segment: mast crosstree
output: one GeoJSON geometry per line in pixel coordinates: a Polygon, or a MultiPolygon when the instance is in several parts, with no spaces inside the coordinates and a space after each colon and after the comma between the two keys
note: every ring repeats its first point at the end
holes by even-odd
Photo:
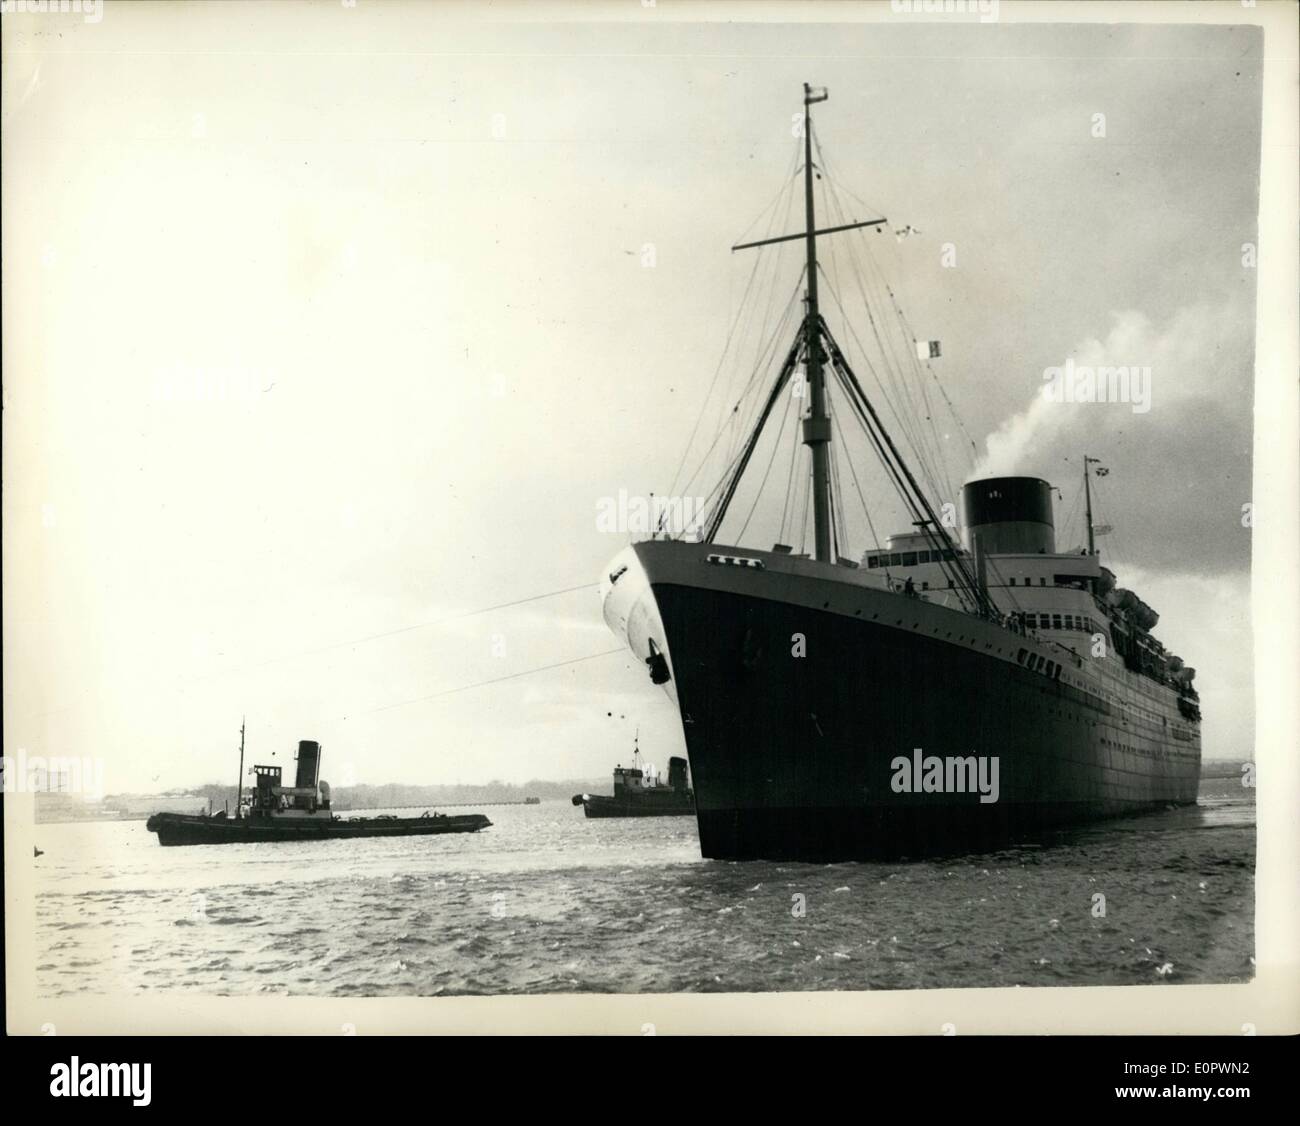
{"type": "Polygon", "coordinates": [[[735,245],[732,251],[801,239],[805,240],[807,288],[803,321],[759,416],[726,482],[703,537],[713,543],[772,410],[801,359],[804,365],[810,401],[808,413],[802,420],[803,442],[811,451],[814,531],[814,559],[823,563],[836,563],[830,444],[832,429],[826,383],[827,365],[833,370],[849,402],[919,528],[933,546],[960,597],[971,611],[986,617],[996,613],[972,569],[956,547],[883,424],[819,311],[817,236],[885,224],[885,218],[849,223],[817,230],[813,183],[811,106],[828,99],[827,90],[804,83],[804,163],[805,231],[735,245]]]}
{"type": "MultiPolygon", "coordinates": [[[[821,562],[835,562],[832,551],[832,505],[830,491],[830,461],[831,421],[827,407],[824,366],[827,356],[821,345],[822,322],[818,305],[817,236],[879,225],[888,222],[885,218],[845,224],[818,230],[816,224],[813,178],[811,105],[828,100],[827,89],[804,83],[804,142],[805,232],[734,245],[732,251],[800,239],[806,240],[807,284],[805,315],[796,346],[782,367],[777,384],[756,428],[755,435],[761,430],[776,396],[793,370],[801,343],[810,399],[809,414],[802,420],[804,444],[809,447],[812,457],[814,536],[814,558],[821,562]]],[[[718,508],[706,538],[713,539],[753,447],[751,443],[718,508]]]]}
{"type": "Polygon", "coordinates": [[[807,288],[803,320],[750,435],[723,484],[723,490],[705,529],[705,542],[714,542],[774,406],[802,358],[810,397],[809,411],[803,419],[803,445],[809,447],[813,464],[814,559],[821,563],[836,563],[835,506],[832,495],[831,440],[832,419],[827,395],[826,372],[831,368],[872,445],[912,516],[914,525],[926,536],[963,603],[972,613],[991,618],[998,615],[980,581],[953,540],[884,425],[818,308],[817,236],[885,224],[884,217],[817,230],[813,192],[813,104],[828,100],[827,88],[804,85],[803,89],[803,202],[805,231],[733,245],[733,251],[802,239],[805,243],[807,288]]]}

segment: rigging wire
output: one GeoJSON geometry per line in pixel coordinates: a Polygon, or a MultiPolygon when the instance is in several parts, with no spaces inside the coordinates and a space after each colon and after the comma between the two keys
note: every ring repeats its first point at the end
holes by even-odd
{"type": "MultiPolygon", "coordinates": [[[[824,339],[832,350],[831,366],[858,421],[900,502],[927,539],[945,546],[938,553],[961,596],[973,596],[978,613],[993,612],[987,597],[970,572],[970,561],[960,554],[939,523],[925,492],[942,497],[954,495],[946,436],[941,437],[930,380],[974,453],[979,454],[935,369],[916,354],[913,329],[859,229],[860,243],[848,242],[845,271],[834,239],[819,267],[829,292],[927,487],[921,490],[820,317],[818,340],[824,339]],[[867,350],[841,295],[841,275],[855,283],[876,349],[867,350]]],[[[723,435],[729,435],[727,469],[708,497],[717,497],[706,538],[716,536],[770,416],[780,385],[765,397],[757,394],[760,373],[766,369],[794,314],[799,291],[807,279],[805,265],[774,332],[765,338],[759,335],[754,364],[743,389],[688,482],[688,490],[709,463],[723,435]]],[[[831,450],[826,485],[831,538],[836,557],[852,549],[839,456],[848,463],[870,533],[878,548],[880,543],[853,456],[836,412],[830,411],[844,451],[831,450]]],[[[816,484],[810,463],[797,494],[793,485],[803,465],[796,424],[778,532],[783,541],[798,523],[800,550],[806,554],[809,517],[822,498],[813,496],[816,484]]],[[[744,325],[765,305],[768,324],[777,298],[775,279],[781,268],[781,252],[759,257],[763,267],[750,274],[759,280],[745,294],[749,317],[742,310],[732,325],[744,325]],[[769,266],[774,284],[765,284],[769,266]]],[[[809,140],[815,145],[823,213],[839,222],[849,217],[837,181],[831,177],[816,133],[809,140]]],[[[781,451],[794,396],[786,403],[761,481],[739,531],[742,538],[752,524],[781,451]]],[[[787,220],[794,203],[794,177],[790,177],[749,229],[769,218],[768,230],[783,210],[787,220]]],[[[787,379],[800,345],[797,337],[780,379],[787,379]]],[[[831,400],[833,382],[827,385],[827,406],[831,400]]]]}
{"type": "Polygon", "coordinates": [[[811,499],[813,484],[813,476],[810,457],[810,464],[807,481],[807,485],[804,491],[804,502],[803,517],[800,536],[800,553],[807,556],[807,526],[809,511],[811,507],[811,499]]]}
{"type": "Polygon", "coordinates": [[[868,438],[875,454],[905,511],[914,516],[917,514],[911,503],[905,486],[897,470],[893,465],[868,418],[853,396],[844,376],[837,366],[833,366],[833,370],[848,395],[854,418],[868,438]]]}
{"type": "MultiPolygon", "coordinates": [[[[761,363],[753,369],[745,388],[737,400],[727,421],[716,433],[713,440],[702,456],[699,465],[682,487],[682,492],[687,493],[706,466],[709,458],[724,435],[735,426],[741,407],[745,403],[755,387],[759,385],[758,378],[766,365],[761,363]]],[[[770,340],[772,346],[783,334],[783,328],[788,322],[790,313],[798,300],[799,285],[802,281],[802,271],[798,282],[792,291],[786,311],[776,329],[771,335],[770,340]]],[[[728,464],[734,464],[734,458],[739,455],[733,450],[728,457],[728,464]]]]}
{"type": "MultiPolygon", "coordinates": [[[[954,421],[977,458],[978,450],[933,366],[926,360],[923,370],[919,357],[914,353],[915,335],[892,289],[881,274],[880,281],[889,301],[906,345],[907,369],[915,376],[913,380],[901,380],[902,369],[891,340],[888,350],[876,329],[867,292],[868,287],[854,256],[850,253],[849,258],[859,285],[859,289],[888,373],[901,388],[900,395],[908,386],[917,388],[922,400],[921,411],[929,425],[930,449],[924,443],[925,429],[913,430],[900,410],[885,396],[886,402],[913,450],[920,468],[932,490],[939,493],[937,476],[942,476],[948,495],[955,495],[949,466],[926,388],[926,372],[933,379],[954,421]],[[891,359],[897,367],[897,373],[889,367],[891,359]]],[[[839,182],[838,177],[832,173],[814,133],[820,166],[824,174],[824,185],[828,185],[833,213],[846,219],[847,213],[840,198],[841,190],[870,210],[879,213],[879,209],[869,204],[839,182]]],[[[858,231],[858,236],[869,263],[880,273],[873,256],[866,248],[866,232],[858,231]]],[[[834,240],[831,244],[832,265],[838,270],[834,240]]],[[[859,349],[871,368],[865,349],[857,339],[859,349]]],[[[974,462],[963,448],[963,456],[973,467],[974,462]]],[[[883,388],[878,373],[872,368],[872,375],[883,388]]],[[[845,315],[852,331],[852,321],[845,315]]]]}
{"type": "MultiPolygon", "coordinates": [[[[777,300],[784,288],[781,284],[787,244],[757,248],[757,257],[761,265],[761,283],[754,300],[748,308],[742,340],[753,338],[755,345],[751,366],[756,369],[763,368],[771,360],[766,358],[775,349],[775,342],[764,340],[763,327],[772,324],[777,300]]],[[[798,144],[792,146],[791,161],[792,173],[787,178],[784,196],[784,208],[779,217],[775,211],[763,235],[770,236],[780,227],[781,232],[788,229],[795,196],[798,162],[798,144]]],[[[741,426],[732,432],[728,452],[733,454],[747,429],[741,426]]],[[[741,356],[742,345],[737,354],[737,360],[743,364],[741,356]]],[[[800,264],[800,280],[806,267],[800,264]]],[[[794,290],[797,294],[799,286],[797,282],[794,290]]],[[[779,328],[776,336],[782,335],[779,328]]]]}
{"type": "MultiPolygon", "coordinates": [[[[763,262],[763,255],[756,255],[743,293],[730,327],[695,424],[683,450],[682,457],[669,490],[669,495],[676,495],[678,480],[684,468],[722,371],[738,326],[743,316],[750,308],[748,299],[763,262]]],[[[744,241],[745,236],[760,222],[765,214],[779,203],[783,195],[791,192],[795,174],[793,170],[788,170],[785,182],[771,202],[750,225],[737,241],[744,241]]],[[[797,144],[790,163],[792,168],[797,165],[797,144]]],[[[769,220],[768,233],[772,230],[772,220],[769,220]]]]}
{"type": "Polygon", "coordinates": [[[785,389],[797,363],[800,342],[797,338],[781,365],[775,382],[764,400],[760,414],[751,428],[738,461],[726,480],[726,489],[714,505],[703,538],[708,542],[713,542],[718,534],[741,481],[778,399],[785,389]]]}
{"type": "Polygon", "coordinates": [[[877,387],[880,391],[894,418],[921,466],[928,485],[935,494],[939,493],[923,460],[917,452],[918,443],[908,422],[908,412],[897,408],[888,394],[879,376],[847,315],[836,287],[827,278],[827,287],[841,312],[852,336],[858,343],[859,351],[864,357],[868,369],[876,379],[877,387]]]}
{"type": "MultiPolygon", "coordinates": [[[[227,669],[206,676],[181,680],[175,685],[179,688],[266,667],[275,664],[345,648],[350,648],[376,641],[463,620],[484,614],[528,604],[579,591],[596,592],[598,585],[588,582],[475,609],[429,621],[367,635],[347,641],[282,655],[263,661],[227,669]]],[[[571,664],[625,650],[610,650],[593,656],[531,670],[496,679],[510,679],[565,664],[571,664]]],[[[474,683],[421,699],[427,699],[480,686],[474,683]]],[[[491,679],[480,684],[494,683],[491,679]]],[[[389,707],[403,706],[397,703],[389,707]]]]}
{"type": "MultiPolygon", "coordinates": [[[[883,210],[866,201],[840,180],[838,176],[830,171],[828,162],[818,144],[818,157],[835,196],[842,192],[869,211],[883,215],[883,210]]],[[[967,432],[961,418],[933,367],[926,361],[926,366],[940,390],[954,420],[972,446],[974,452],[978,457],[978,448],[967,432]]],[[[915,334],[897,302],[892,291],[886,282],[886,288],[892,300],[908,339],[915,342],[915,334]]]]}
{"type": "MultiPolygon", "coordinates": [[[[799,428],[797,424],[794,429],[789,473],[787,479],[787,487],[783,504],[781,519],[778,531],[778,542],[786,543],[786,515],[790,505],[796,468],[802,448],[799,438],[799,428]]],[[[791,523],[791,532],[794,527],[791,523]]],[[[793,512],[790,516],[793,520],[793,512]]]]}
{"type": "MultiPolygon", "coordinates": [[[[744,242],[752,231],[771,210],[778,205],[782,198],[791,188],[796,181],[798,174],[799,147],[797,140],[791,147],[791,154],[783,184],[769,202],[758,214],[748,227],[735,238],[735,245],[744,242]]],[[[770,222],[764,237],[770,234],[771,226],[770,222]]]]}
{"type": "Polygon", "coordinates": [[[906,507],[914,516],[914,524],[921,529],[934,548],[944,547],[939,550],[940,564],[952,579],[960,597],[982,616],[994,616],[996,610],[976,577],[967,567],[966,561],[943,529],[925,495],[911,474],[857,380],[840,348],[823,322],[822,328],[830,351],[832,363],[855,409],[876,443],[883,457],[882,443],[889,448],[887,466],[897,481],[906,507]],[[903,484],[902,477],[907,477],[907,484],[903,484]]]}
{"type": "Polygon", "coordinates": [[[833,424],[846,451],[846,461],[862,506],[868,529],[875,549],[880,550],[882,546],[871,519],[870,510],[857,477],[852,458],[847,455],[847,445],[838,415],[833,415],[833,424]]]}
{"type": "Polygon", "coordinates": [[[781,447],[781,441],[790,413],[793,396],[788,394],[785,410],[782,416],[780,427],[777,432],[768,466],[756,491],[754,502],[736,538],[737,544],[742,541],[745,533],[761,500],[763,491],[776,460],[776,456],[781,447]]]}
{"type": "MultiPolygon", "coordinates": [[[[785,252],[791,248],[791,244],[786,243],[773,246],[757,248],[759,254],[765,261],[770,263],[772,275],[768,290],[768,303],[759,324],[770,323],[777,294],[782,260],[785,252]]],[[[796,192],[793,190],[794,180],[787,182],[786,208],[780,226],[782,230],[789,230],[796,192]]],[[[806,271],[806,262],[801,265],[800,281],[806,271]]],[[[766,236],[772,235],[773,228],[769,227],[766,236]]]]}
{"type": "MultiPolygon", "coordinates": [[[[799,293],[806,270],[802,268],[780,319],[767,338],[754,369],[754,374],[747,389],[747,394],[759,386],[758,375],[769,371],[777,356],[784,341],[790,339],[791,327],[796,318],[796,312],[799,302],[799,293]]],[[[739,423],[732,432],[731,449],[733,453],[748,435],[762,407],[763,397],[759,394],[755,394],[748,399],[743,413],[738,413],[737,418],[739,423]]]]}
{"type": "MultiPolygon", "coordinates": [[[[1114,546],[1107,554],[1115,561],[1120,572],[1128,571],[1133,564],[1132,558],[1127,551],[1125,546],[1115,534],[1115,525],[1112,523],[1109,535],[1114,546]]],[[[1104,506],[1109,511],[1109,505],[1102,496],[1102,491],[1098,484],[1099,479],[1094,472],[1092,480],[1093,508],[1095,522],[1099,524],[1107,523],[1101,518],[1104,506]]]]}
{"type": "MultiPolygon", "coordinates": [[[[831,562],[841,557],[840,521],[837,517],[836,502],[838,492],[836,480],[836,463],[835,450],[828,448],[826,483],[827,497],[826,504],[830,527],[831,551],[831,562]]],[[[824,386],[825,404],[827,414],[833,417],[829,381],[824,386]]]]}
{"type": "Polygon", "coordinates": [[[495,611],[507,609],[583,590],[595,592],[598,588],[597,584],[588,582],[583,584],[563,588],[439,618],[362,636],[348,641],[337,642],[268,659],[264,661],[225,670],[184,683],[196,683],[292,660],[361,645],[421,630],[433,628],[495,611]]]}
{"type": "MultiPolygon", "coordinates": [[[[843,502],[843,494],[839,472],[839,453],[832,442],[830,450],[829,466],[830,470],[830,507],[835,544],[835,554],[837,559],[849,553],[848,528],[843,502]]],[[[827,412],[832,419],[837,415],[831,405],[832,393],[832,386],[828,382],[825,389],[827,412]]],[[[844,453],[847,457],[847,449],[844,453]]]]}
{"type": "MultiPolygon", "coordinates": [[[[733,478],[747,456],[746,451],[753,452],[748,442],[743,446],[736,450],[728,462],[724,471],[708,494],[704,497],[700,508],[701,512],[706,511],[715,496],[728,489],[733,493],[738,483],[737,479],[733,485],[733,478]]],[[[753,438],[753,428],[751,425],[747,430],[753,438]]],[[[711,515],[709,525],[714,522],[711,515]]],[[[722,503],[721,496],[718,503],[722,503]]]]}
{"type": "MultiPolygon", "coordinates": [[[[913,413],[928,416],[928,411],[917,411],[912,400],[916,384],[906,378],[895,344],[888,332],[881,334],[873,309],[874,301],[867,296],[868,286],[855,255],[850,251],[848,255],[866,314],[879,348],[884,369],[894,383],[896,394],[900,401],[908,401],[913,413]]],[[[907,438],[919,465],[934,492],[939,492],[928,462],[930,456],[923,443],[923,430],[914,429],[908,412],[891,407],[896,422],[907,438]]],[[[823,195],[828,210],[839,223],[849,218],[838,195],[838,185],[828,172],[823,181],[823,195]]],[[[848,246],[860,246],[870,265],[880,272],[867,245],[865,231],[857,231],[858,240],[848,239],[848,246]]],[[[836,243],[833,239],[830,245],[832,265],[837,267],[836,243]]],[[[912,360],[912,342],[907,339],[905,350],[912,360]]],[[[842,314],[852,329],[852,322],[840,301],[842,314]]],[[[859,347],[865,359],[867,353],[859,341],[859,347]]],[[[877,298],[882,309],[886,302],[877,298]]]]}
{"type": "Polygon", "coordinates": [[[669,490],[669,495],[677,495],[677,482],[684,468],[691,449],[724,366],[736,328],[740,322],[741,314],[760,265],[756,258],[740,303],[725,340],[724,345],[694,426],[683,450],[682,455],[669,490]]]}
{"type": "MultiPolygon", "coordinates": [[[[970,447],[972,456],[968,460],[973,470],[979,455],[978,445],[967,430],[961,417],[928,358],[924,363],[924,367],[932,377],[949,410],[952,417],[970,447]]],[[[886,286],[895,308],[909,338],[916,340],[915,334],[891,288],[886,286]]]]}
{"type": "MultiPolygon", "coordinates": [[[[1068,528],[1079,506],[1079,502],[1083,499],[1084,489],[1083,482],[1079,480],[1074,491],[1070,506],[1062,523],[1062,528],[1068,528]]],[[[1086,546],[1087,540],[1087,530],[1085,526],[1081,544],[1086,546]]],[[[1086,525],[1086,516],[1082,522],[1086,525]]]]}
{"type": "Polygon", "coordinates": [[[367,709],[363,714],[369,714],[391,710],[433,700],[446,696],[563,667],[574,665],[616,654],[628,654],[628,649],[618,648],[604,651],[586,656],[558,662],[435,692],[424,696],[367,709]]]}
{"type": "MultiPolygon", "coordinates": [[[[904,377],[896,348],[888,332],[883,334],[873,309],[878,302],[883,308],[885,301],[878,296],[874,299],[868,296],[868,283],[855,255],[850,252],[848,257],[867,319],[878,348],[881,362],[879,371],[871,362],[870,354],[862,343],[840,295],[838,286],[827,277],[827,282],[852,337],[878,386],[898,428],[907,440],[922,473],[933,492],[939,492],[920,430],[913,417],[920,413],[913,402],[912,383],[904,377]],[[885,380],[881,379],[880,370],[894,387],[893,395],[885,394],[885,380]]],[[[867,246],[865,232],[858,231],[857,245],[861,247],[869,263],[874,265],[874,260],[867,246]]],[[[832,183],[832,213],[839,221],[845,217],[832,183]]],[[[832,266],[838,267],[838,256],[832,240],[831,253],[832,266]]],[[[910,340],[906,349],[909,353],[912,346],[910,340]]],[[[850,246],[855,244],[850,237],[850,246]]]]}
{"type": "Polygon", "coordinates": [[[868,202],[848,188],[846,184],[840,184],[838,176],[831,171],[829,161],[822,150],[815,129],[812,137],[817,154],[817,162],[824,176],[839,184],[838,190],[842,190],[868,211],[877,215],[884,215],[884,210],[868,202]]]}

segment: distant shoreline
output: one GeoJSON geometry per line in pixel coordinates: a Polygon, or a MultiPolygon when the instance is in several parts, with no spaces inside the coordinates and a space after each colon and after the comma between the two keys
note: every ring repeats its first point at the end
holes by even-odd
{"type": "MultiPolygon", "coordinates": [[[[393,783],[374,786],[335,787],[332,808],[338,813],[380,810],[464,808],[568,802],[575,793],[598,793],[609,789],[609,779],[554,782],[535,781],[521,786],[503,783],[481,785],[433,786],[411,786],[393,783]]],[[[36,822],[42,824],[93,822],[144,821],[154,812],[204,812],[231,809],[236,805],[236,789],[212,784],[173,793],[108,795],[97,806],[87,806],[84,813],[68,809],[69,795],[52,795],[61,799],[59,808],[42,811],[38,802],[36,822]]],[[[1203,761],[1201,781],[1240,778],[1249,760],[1224,760],[1203,761]]]]}

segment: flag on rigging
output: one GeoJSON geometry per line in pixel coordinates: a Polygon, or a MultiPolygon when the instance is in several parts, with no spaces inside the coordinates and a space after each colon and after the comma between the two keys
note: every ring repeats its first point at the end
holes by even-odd
{"type": "Polygon", "coordinates": [[[1108,475],[1109,469],[1105,467],[1099,467],[1094,471],[1096,476],[1101,477],[1108,475]]]}
{"type": "Polygon", "coordinates": [[[940,341],[915,341],[917,358],[923,360],[930,359],[939,358],[941,354],[940,347],[940,341]]]}
{"type": "Polygon", "coordinates": [[[1096,536],[1107,535],[1113,531],[1113,526],[1108,524],[1098,524],[1093,526],[1092,532],[1096,536]]]}

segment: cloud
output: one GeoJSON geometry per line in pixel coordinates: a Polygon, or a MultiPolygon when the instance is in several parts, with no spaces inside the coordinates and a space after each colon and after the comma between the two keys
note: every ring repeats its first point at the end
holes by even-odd
{"type": "MultiPolygon", "coordinates": [[[[974,477],[1023,474],[1042,476],[1061,488],[1068,512],[1081,477],[1083,453],[1100,458],[1110,472],[1094,496],[1095,520],[1115,525],[1117,539],[1106,545],[1132,555],[1122,561],[1151,568],[1239,570],[1249,565],[1249,534],[1241,525],[1242,505],[1250,500],[1253,381],[1253,320],[1236,300],[1217,307],[1199,303],[1180,308],[1161,325],[1132,308],[1114,312],[1106,335],[1086,339],[1048,365],[1070,376],[1105,368],[1149,369],[1149,401],[1084,401],[1089,396],[1051,394],[1062,384],[1043,382],[1033,400],[989,435],[974,477]]],[[[1082,510],[1079,522],[1057,530],[1062,548],[1083,539],[1082,510]]],[[[1106,397],[1098,380],[1098,399],[1106,397]]]]}
{"type": "Polygon", "coordinates": [[[1204,576],[1185,573],[1160,574],[1130,568],[1124,584],[1133,588],[1162,615],[1154,632],[1168,648],[1197,670],[1195,685],[1201,698],[1203,755],[1207,758],[1245,759],[1252,756],[1254,744],[1254,652],[1249,577],[1245,575],[1204,576]]]}

